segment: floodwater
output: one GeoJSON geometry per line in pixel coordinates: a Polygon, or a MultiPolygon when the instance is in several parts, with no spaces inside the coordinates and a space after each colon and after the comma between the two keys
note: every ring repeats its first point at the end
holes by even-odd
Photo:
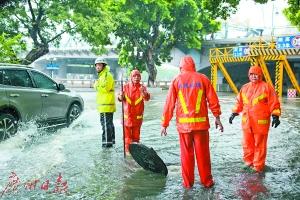
{"type": "MultiPolygon", "coordinates": [[[[70,127],[51,132],[37,129],[34,124],[28,124],[14,137],[0,143],[0,199],[112,199],[231,199],[300,199],[300,99],[283,99],[281,123],[278,128],[271,128],[268,141],[267,168],[265,174],[250,174],[242,170],[242,158],[240,117],[236,117],[232,126],[228,122],[231,108],[234,103],[234,94],[219,94],[223,114],[221,118],[225,129],[223,133],[218,132],[212,125],[210,132],[210,144],[213,176],[216,184],[210,189],[202,188],[196,171],[195,186],[190,190],[185,190],[181,184],[178,136],[173,119],[169,128],[167,137],[160,137],[160,124],[161,114],[167,91],[152,90],[152,99],[146,104],[144,122],[142,127],[141,142],[146,145],[154,148],[167,165],[170,174],[166,177],[146,171],[139,167],[132,158],[123,159],[123,149],[121,119],[121,106],[119,102],[114,119],[116,130],[116,147],[109,149],[101,149],[101,131],[98,114],[95,108],[95,93],[91,91],[81,91],[80,93],[85,100],[85,110],[80,118],[70,127]]],[[[211,123],[213,126],[213,120],[211,116],[211,123]]]]}

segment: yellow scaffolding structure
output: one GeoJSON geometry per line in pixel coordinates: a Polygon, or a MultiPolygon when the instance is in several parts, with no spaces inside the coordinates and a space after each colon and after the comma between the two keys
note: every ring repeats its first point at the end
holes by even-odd
{"type": "Polygon", "coordinates": [[[262,69],[264,77],[267,82],[273,86],[272,80],[265,61],[276,61],[275,74],[275,90],[279,97],[282,97],[283,77],[283,67],[288,75],[294,88],[295,88],[300,96],[300,88],[298,82],[294,73],[287,59],[287,56],[300,55],[300,49],[284,49],[280,50],[276,49],[276,46],[274,40],[270,42],[266,42],[261,39],[259,41],[251,42],[247,45],[249,52],[247,55],[242,56],[238,56],[234,55],[234,49],[238,47],[214,48],[210,49],[210,53],[209,58],[211,65],[211,81],[215,89],[217,85],[217,72],[218,68],[220,69],[228,83],[234,93],[238,93],[238,90],[231,78],[224,65],[224,63],[237,62],[250,62],[251,65],[259,65],[262,69]]]}

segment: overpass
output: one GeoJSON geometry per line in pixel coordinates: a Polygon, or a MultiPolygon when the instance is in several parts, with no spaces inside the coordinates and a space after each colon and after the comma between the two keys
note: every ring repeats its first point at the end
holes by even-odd
{"type": "MultiPolygon", "coordinates": [[[[49,53],[33,63],[33,66],[54,77],[60,79],[95,79],[96,75],[93,64],[94,61],[97,56],[93,54],[90,47],[80,46],[75,48],[68,48],[50,49],[49,53]],[[54,62],[60,68],[54,69],[50,69],[54,62]]],[[[218,49],[227,48],[232,49],[237,46],[246,46],[262,40],[266,43],[274,42],[274,37],[268,36],[260,37],[262,36],[254,36],[250,38],[245,37],[241,38],[225,38],[221,39],[205,40],[200,51],[192,50],[186,52],[179,49],[175,49],[170,53],[174,59],[170,62],[174,66],[178,66],[179,59],[182,55],[191,54],[195,58],[197,70],[211,77],[211,61],[210,57],[211,49],[218,48],[218,49]]],[[[242,85],[248,81],[247,74],[248,68],[251,63],[243,62],[237,59],[230,62],[223,63],[228,72],[231,76],[231,79],[235,84],[236,89],[232,89],[235,91],[242,85]]],[[[102,55],[102,56],[106,58],[116,79],[119,79],[119,71],[120,67],[117,60],[118,56],[114,49],[110,46],[107,53],[102,55]]],[[[294,75],[296,80],[300,80],[300,56],[298,50],[298,54],[292,55],[293,56],[287,55],[287,60],[294,75]]],[[[275,80],[275,73],[276,63],[274,59],[266,61],[266,67],[270,70],[268,70],[273,83],[275,80]]],[[[223,85],[221,84],[227,85],[228,81],[222,72],[217,71],[217,73],[214,84],[223,85]]],[[[286,91],[287,88],[293,87],[293,84],[287,75],[283,73],[282,89],[280,90],[286,91]]],[[[231,88],[233,88],[231,83],[231,88]]]]}
{"type": "MultiPolygon", "coordinates": [[[[92,79],[96,78],[96,74],[94,66],[94,61],[98,56],[95,55],[90,47],[77,47],[75,48],[50,48],[49,53],[35,61],[32,66],[55,78],[62,79],[92,79]]],[[[109,48],[106,54],[101,55],[106,58],[113,74],[118,74],[119,65],[118,64],[118,56],[113,48],[109,48]]]]}
{"type": "MultiPolygon", "coordinates": [[[[62,43],[60,48],[50,48],[50,52],[33,63],[34,67],[38,68],[44,72],[55,77],[64,78],[76,78],[91,77],[95,70],[90,69],[96,56],[92,51],[92,47],[85,43],[80,41],[76,41],[71,37],[66,36],[67,39],[62,43]],[[59,66],[59,69],[48,69],[47,65],[54,65],[59,66]]],[[[210,66],[209,59],[209,48],[222,47],[230,45],[233,46],[246,43],[249,37],[256,37],[262,34],[264,30],[245,27],[240,27],[228,25],[226,25],[218,32],[207,36],[204,41],[201,51],[193,50],[187,50],[173,49],[171,53],[173,60],[169,64],[174,66],[178,66],[181,57],[186,54],[191,54],[195,59],[197,70],[201,70],[210,66]],[[231,33],[237,31],[245,37],[230,39],[233,35],[231,33]]],[[[113,72],[117,73],[117,68],[119,67],[116,61],[118,56],[114,49],[117,41],[113,40],[113,44],[107,48],[108,52],[101,56],[108,58],[110,66],[116,71],[113,72]]]]}

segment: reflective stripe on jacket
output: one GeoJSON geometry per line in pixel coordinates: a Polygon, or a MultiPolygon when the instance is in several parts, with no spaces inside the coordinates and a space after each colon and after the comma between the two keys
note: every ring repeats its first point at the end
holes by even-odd
{"type": "Polygon", "coordinates": [[[219,116],[221,113],[219,102],[217,95],[208,78],[204,75],[196,72],[194,62],[188,63],[183,63],[182,69],[180,74],[173,80],[170,86],[164,108],[162,119],[162,127],[168,127],[170,121],[173,115],[173,111],[176,105],[176,123],[178,131],[182,133],[189,132],[193,130],[208,130],[210,126],[208,116],[208,106],[215,117],[219,116]]]}
{"type": "Polygon", "coordinates": [[[143,97],[141,93],[140,88],[141,86],[145,88],[146,91],[146,88],[140,84],[135,84],[135,85],[131,82],[129,83],[128,83],[123,86],[123,90],[125,98],[123,102],[124,104],[124,118],[125,126],[133,127],[134,126],[141,126],[143,121],[144,103],[144,101],[148,101],[150,99],[150,95],[147,91],[147,95],[143,97]]]}
{"type": "Polygon", "coordinates": [[[237,97],[235,106],[231,112],[238,113],[242,112],[242,129],[248,129],[252,128],[253,132],[267,134],[269,129],[270,123],[270,116],[273,115],[280,116],[281,114],[280,103],[273,87],[269,84],[265,82],[261,81],[257,83],[252,83],[250,82],[244,85],[241,89],[237,97]]]}
{"type": "Polygon", "coordinates": [[[115,112],[116,110],[115,100],[114,87],[114,80],[112,75],[109,71],[109,67],[105,65],[105,67],[98,75],[98,80],[95,82],[94,87],[97,92],[96,103],[97,101],[97,110],[101,113],[111,112],[115,112]]]}

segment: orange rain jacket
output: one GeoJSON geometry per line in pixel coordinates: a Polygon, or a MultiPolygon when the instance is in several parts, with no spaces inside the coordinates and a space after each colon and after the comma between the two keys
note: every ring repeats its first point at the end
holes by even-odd
{"type": "Polygon", "coordinates": [[[162,118],[162,127],[168,127],[170,121],[173,115],[173,110],[176,105],[176,121],[177,129],[179,133],[187,133],[193,130],[207,130],[210,128],[208,114],[208,105],[212,112],[215,117],[221,115],[221,112],[219,102],[217,95],[208,78],[203,74],[197,73],[195,69],[195,65],[192,57],[185,57],[180,64],[180,68],[181,72],[172,82],[168,93],[165,105],[162,118]]]}
{"type": "Polygon", "coordinates": [[[262,73],[261,69],[256,67],[251,67],[248,74],[252,73],[259,74],[260,80],[256,83],[250,82],[246,84],[241,88],[237,98],[236,104],[232,110],[233,113],[238,113],[242,112],[242,126],[243,130],[252,128],[253,133],[269,134],[268,133],[270,125],[270,116],[272,115],[281,116],[280,103],[273,87],[269,84],[263,81],[262,80],[262,73]],[[251,72],[251,70],[256,70],[255,72],[251,72]]]}
{"type": "MultiPolygon", "coordinates": [[[[138,126],[142,126],[144,107],[144,101],[148,101],[150,99],[150,95],[147,91],[147,95],[143,96],[141,93],[141,87],[143,87],[143,90],[146,91],[146,87],[139,83],[138,84],[134,84],[132,80],[134,73],[131,73],[131,81],[126,84],[123,86],[123,90],[125,98],[124,105],[124,125],[129,127],[138,126]]],[[[138,70],[133,70],[136,71],[138,70]]]]}

